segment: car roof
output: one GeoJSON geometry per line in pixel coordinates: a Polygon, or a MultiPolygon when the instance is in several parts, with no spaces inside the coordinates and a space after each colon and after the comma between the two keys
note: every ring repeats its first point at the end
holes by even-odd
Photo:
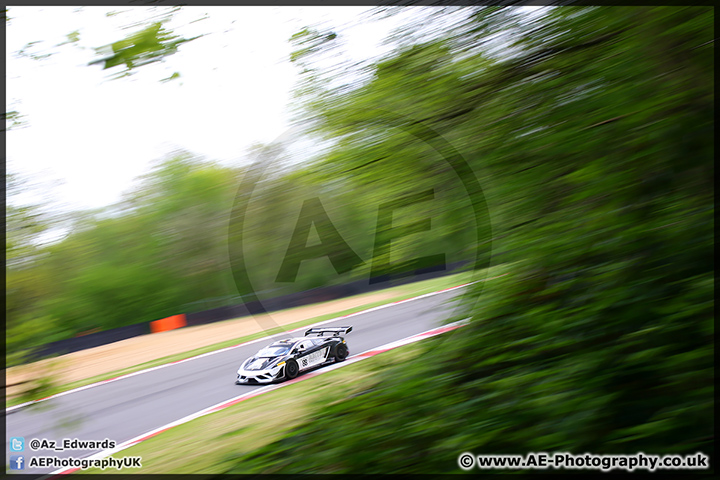
{"type": "MultiPolygon", "coordinates": [[[[292,337],[294,338],[289,338],[276,341],[268,346],[289,346],[304,340],[314,340],[323,337],[292,337]]],[[[326,340],[332,337],[328,337],[324,340],[326,340]]]]}
{"type": "Polygon", "coordinates": [[[303,338],[289,338],[281,340],[279,340],[274,342],[269,346],[274,346],[291,345],[303,340],[303,338]]]}

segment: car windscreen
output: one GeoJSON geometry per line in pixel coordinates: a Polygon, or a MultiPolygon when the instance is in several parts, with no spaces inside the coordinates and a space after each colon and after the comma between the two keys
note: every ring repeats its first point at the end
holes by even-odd
{"type": "Polygon", "coordinates": [[[263,349],[259,351],[256,357],[274,357],[284,355],[288,353],[290,349],[290,345],[278,345],[274,346],[270,346],[263,349]]]}

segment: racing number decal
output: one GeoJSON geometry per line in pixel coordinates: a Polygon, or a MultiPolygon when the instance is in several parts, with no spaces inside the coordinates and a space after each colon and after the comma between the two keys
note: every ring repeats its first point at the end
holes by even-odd
{"type": "Polygon", "coordinates": [[[323,362],[327,355],[328,349],[327,347],[322,349],[305,356],[299,359],[301,369],[305,369],[319,364],[323,362]]]}

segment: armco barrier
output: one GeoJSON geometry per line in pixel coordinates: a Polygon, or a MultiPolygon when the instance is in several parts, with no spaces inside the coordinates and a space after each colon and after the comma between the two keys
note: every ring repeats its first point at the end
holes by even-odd
{"type": "MultiPolygon", "coordinates": [[[[377,277],[369,280],[365,279],[338,285],[333,285],[261,300],[263,309],[269,312],[302,306],[315,303],[324,302],[385,289],[393,286],[397,286],[440,277],[459,272],[460,268],[468,264],[467,260],[443,266],[424,268],[389,277],[377,277]]],[[[243,306],[251,312],[257,311],[258,304],[249,303],[243,306]]]]}
{"type": "Polygon", "coordinates": [[[201,325],[246,316],[250,314],[247,308],[242,304],[236,305],[225,306],[203,311],[188,313],[186,315],[186,326],[190,326],[201,325]]]}
{"type": "MultiPolygon", "coordinates": [[[[61,355],[95,347],[150,333],[188,326],[201,325],[246,316],[253,312],[257,312],[258,304],[243,304],[219,307],[214,309],[177,315],[163,319],[126,326],[53,342],[37,348],[35,352],[29,356],[31,360],[53,355],[61,355]]],[[[390,279],[395,286],[436,278],[458,272],[468,261],[447,264],[444,268],[436,267],[425,268],[387,278],[376,278],[371,282],[366,279],[339,285],[334,285],[262,300],[262,308],[269,312],[338,299],[388,288],[390,279]]]]}

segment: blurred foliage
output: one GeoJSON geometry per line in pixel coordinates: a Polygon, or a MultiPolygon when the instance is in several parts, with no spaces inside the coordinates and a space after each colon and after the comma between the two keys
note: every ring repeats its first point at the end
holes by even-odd
{"type": "Polygon", "coordinates": [[[46,330],[42,317],[43,312],[38,305],[48,285],[46,277],[38,266],[44,255],[38,244],[40,237],[50,228],[51,220],[42,203],[29,203],[20,199],[21,193],[31,188],[29,180],[14,173],[6,172],[6,200],[5,204],[6,216],[6,304],[6,343],[8,352],[15,361],[22,360],[21,347],[27,343],[33,335],[39,335],[39,339],[46,330]]]}
{"type": "MultiPolygon", "coordinates": [[[[473,321],[448,339],[426,340],[426,355],[380,373],[373,391],[332,405],[318,404],[314,416],[290,435],[238,460],[229,473],[443,473],[457,469],[457,456],[466,450],[477,454],[552,452],[712,454],[714,441],[713,292],[713,14],[709,8],[559,8],[530,12],[526,18],[509,9],[460,10],[456,29],[425,42],[421,36],[376,65],[372,81],[344,95],[309,104],[319,134],[340,139],[325,164],[328,178],[400,148],[400,140],[387,132],[356,128],[379,106],[429,124],[464,152],[484,185],[493,221],[493,253],[507,263],[507,276],[487,282],[480,301],[466,306],[473,321]],[[505,45],[505,54],[487,55],[494,45],[505,45]]],[[[407,172],[418,190],[417,155],[393,155],[391,162],[378,162],[348,182],[379,182],[396,172],[407,172]]]]}
{"type": "MultiPolygon", "coordinates": [[[[200,38],[199,36],[188,38],[184,38],[163,27],[163,23],[159,21],[145,26],[141,30],[130,35],[123,39],[95,50],[104,57],[93,61],[89,64],[102,63],[104,70],[120,66],[124,67],[117,73],[115,78],[119,78],[133,74],[138,67],[163,60],[168,56],[176,53],[181,44],[200,38]]],[[[78,40],[71,38],[71,34],[67,36],[73,42],[78,40]]],[[[169,80],[176,77],[174,75],[164,80],[169,80]]]]}
{"type": "Polygon", "coordinates": [[[12,129],[21,128],[27,126],[26,122],[23,115],[19,112],[15,110],[11,110],[13,111],[8,111],[2,114],[6,124],[2,127],[4,132],[12,129]]]}

